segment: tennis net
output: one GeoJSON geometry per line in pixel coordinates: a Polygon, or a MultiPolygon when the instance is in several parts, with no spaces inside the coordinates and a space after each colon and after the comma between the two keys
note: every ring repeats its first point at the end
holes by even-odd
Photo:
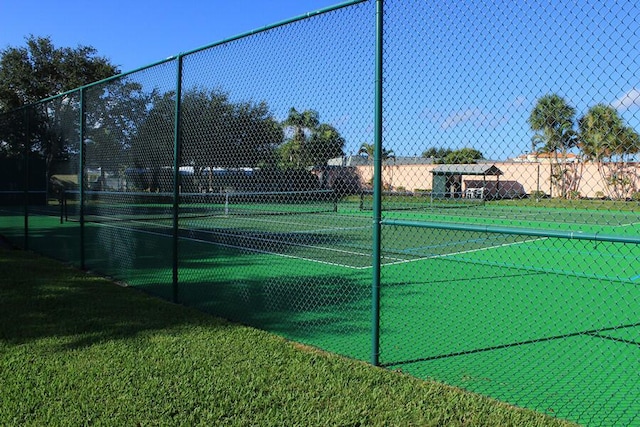
{"type": "MultiPolygon", "coordinates": [[[[269,192],[180,193],[178,199],[178,214],[180,218],[192,218],[216,216],[251,215],[289,215],[337,212],[337,201],[333,191],[327,190],[317,190],[313,191],[269,192]]],[[[89,222],[122,221],[133,220],[142,221],[169,220],[173,218],[174,200],[174,193],[85,191],[83,195],[83,208],[84,220],[89,222]]],[[[62,206],[64,217],[68,220],[79,220],[80,212],[80,191],[66,191],[62,206]]]]}
{"type": "MultiPolygon", "coordinates": [[[[383,191],[381,197],[382,207],[382,211],[430,210],[456,208],[475,208],[479,206],[484,206],[485,202],[483,195],[464,193],[439,193],[427,191],[417,191],[413,192],[405,191],[383,191]]],[[[362,191],[360,194],[360,210],[365,211],[369,211],[373,210],[373,206],[374,196],[373,191],[362,191]]]]}

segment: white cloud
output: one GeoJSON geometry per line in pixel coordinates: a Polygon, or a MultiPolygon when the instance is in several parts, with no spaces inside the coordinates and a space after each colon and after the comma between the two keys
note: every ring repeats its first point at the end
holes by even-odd
{"type": "Polygon", "coordinates": [[[446,117],[441,124],[442,128],[445,129],[453,128],[459,124],[469,122],[474,122],[481,119],[482,115],[481,111],[477,109],[470,109],[465,111],[455,112],[446,117]]]}
{"type": "Polygon", "coordinates": [[[615,101],[611,104],[613,108],[618,109],[628,109],[634,106],[640,106],[640,89],[633,88],[615,101]]]}
{"type": "Polygon", "coordinates": [[[463,111],[455,112],[449,115],[442,120],[441,125],[441,129],[450,129],[462,124],[470,123],[479,128],[494,128],[509,121],[509,117],[510,116],[484,112],[479,109],[470,109],[463,111]]]}
{"type": "Polygon", "coordinates": [[[527,102],[527,98],[524,96],[518,96],[509,103],[506,105],[508,109],[517,109],[524,106],[527,102]]]}

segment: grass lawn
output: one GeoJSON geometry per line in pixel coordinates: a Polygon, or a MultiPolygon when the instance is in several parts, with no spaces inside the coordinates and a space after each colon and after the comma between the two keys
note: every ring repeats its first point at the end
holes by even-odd
{"type": "Polygon", "coordinates": [[[528,426],[569,425],[564,422],[442,385],[421,380],[308,348],[256,329],[230,323],[187,308],[162,301],[27,252],[0,248],[0,425],[412,425],[501,425],[528,426]]]}

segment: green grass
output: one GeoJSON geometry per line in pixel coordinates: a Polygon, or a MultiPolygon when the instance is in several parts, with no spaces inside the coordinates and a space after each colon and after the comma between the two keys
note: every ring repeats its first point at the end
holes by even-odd
{"type": "Polygon", "coordinates": [[[381,369],[359,362],[324,353],[248,327],[232,324],[190,309],[161,301],[26,252],[0,249],[0,373],[3,377],[0,392],[0,425],[396,425],[502,425],[527,426],[568,425],[561,421],[449,387],[381,369]]]}

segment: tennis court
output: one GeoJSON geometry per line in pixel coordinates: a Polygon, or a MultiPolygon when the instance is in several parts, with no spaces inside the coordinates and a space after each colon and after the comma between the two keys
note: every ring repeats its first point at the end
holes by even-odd
{"type": "Polygon", "coordinates": [[[15,243],[167,299],[266,330],[303,343],[424,378],[433,378],[515,404],[590,425],[640,425],[640,191],[637,75],[638,59],[637,2],[623,1],[614,6],[525,2],[482,4],[392,1],[352,1],[202,48],[0,115],[1,145],[7,161],[0,188],[0,231],[15,243]]]}
{"type": "MultiPolygon", "coordinates": [[[[640,325],[635,304],[640,298],[640,248],[623,240],[640,232],[640,222],[634,212],[552,210],[548,208],[506,207],[486,205],[384,211],[381,247],[381,324],[380,364],[424,378],[434,378],[520,405],[533,407],[562,416],[598,403],[611,388],[637,398],[637,388],[622,380],[625,372],[639,372],[640,325]],[[610,353],[625,354],[616,365],[607,363],[610,353]],[[601,240],[581,239],[580,234],[599,235],[601,240]],[[554,402],[554,408],[542,408],[546,399],[554,402]],[[594,354],[602,359],[594,365],[594,354]],[[548,390],[537,392],[548,383],[548,390]]],[[[233,204],[226,195],[215,200],[211,195],[185,196],[178,216],[179,300],[219,315],[275,331],[289,338],[360,359],[368,359],[371,331],[372,213],[331,197],[279,193],[276,201],[273,194],[239,195],[233,204]]],[[[118,201],[116,194],[89,194],[85,205],[84,234],[87,264],[102,273],[125,279],[128,284],[171,299],[172,204],[167,195],[130,194],[118,201]]],[[[30,207],[29,225],[32,242],[43,241],[66,260],[79,260],[79,205],[72,199],[66,203],[30,207]]],[[[3,208],[3,221],[19,230],[21,210],[3,208]]]]}
{"type": "MultiPolygon", "coordinates": [[[[606,406],[612,390],[637,400],[638,388],[623,379],[631,372],[640,371],[639,345],[640,325],[635,304],[640,296],[640,252],[637,245],[615,242],[445,229],[450,223],[442,223],[442,229],[383,225],[381,268],[381,364],[424,378],[435,378],[507,401],[563,416],[582,411],[586,417],[597,416],[600,407],[606,406]],[[618,363],[610,363],[614,353],[618,363]]],[[[305,218],[244,219],[242,228],[257,230],[263,244],[229,248],[261,259],[238,276],[238,270],[221,274],[242,297],[248,317],[289,337],[354,357],[366,358],[365,349],[370,338],[370,284],[371,280],[370,217],[348,210],[305,218]],[[313,325],[313,333],[300,325],[313,325]]],[[[627,212],[615,214],[583,211],[581,215],[553,211],[511,208],[500,220],[491,209],[483,214],[476,209],[452,215],[451,211],[387,213],[385,217],[406,218],[427,223],[445,219],[477,224],[484,214],[489,215],[493,226],[552,234],[552,230],[579,230],[583,233],[609,233],[621,236],[638,234],[637,218],[627,212]],[[530,229],[532,224],[540,224],[541,229],[530,229]]],[[[237,314],[238,300],[231,297],[215,310],[237,314]]],[[[611,408],[608,415],[624,424],[633,422],[628,413],[611,408]]]]}

